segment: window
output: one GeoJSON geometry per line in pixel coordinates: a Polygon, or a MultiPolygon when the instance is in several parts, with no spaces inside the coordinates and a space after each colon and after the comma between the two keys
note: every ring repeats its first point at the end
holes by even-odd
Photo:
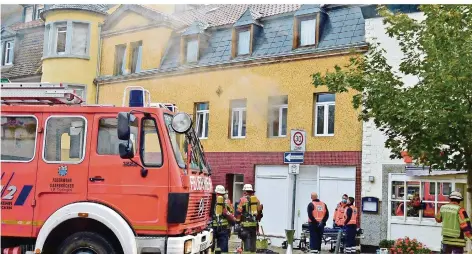
{"type": "Polygon", "coordinates": [[[67,29],[66,24],[58,24],[56,27],[56,53],[59,54],[65,54],[66,47],[67,29]]]}
{"type": "Polygon", "coordinates": [[[187,43],[186,58],[188,63],[195,62],[197,62],[198,58],[198,39],[188,40],[187,43]]]}
{"type": "Polygon", "coordinates": [[[131,53],[132,51],[131,60],[131,73],[137,73],[141,71],[142,51],[142,41],[138,41],[140,42],[135,42],[131,43],[131,53]]]}
{"type": "Polygon", "coordinates": [[[1,160],[4,161],[27,162],[31,161],[34,157],[36,144],[37,122],[37,118],[30,116],[1,116],[1,160]]]}
{"type": "Polygon", "coordinates": [[[243,189],[242,191],[244,184],[244,175],[240,174],[234,174],[233,177],[233,196],[232,198],[233,202],[237,202],[243,195],[243,189]]]}
{"type": "Polygon", "coordinates": [[[208,131],[209,111],[209,103],[197,103],[196,106],[196,132],[199,138],[208,138],[208,131]]]}
{"type": "MultiPolygon", "coordinates": [[[[168,114],[164,114],[164,119],[169,137],[171,141],[173,151],[176,161],[180,168],[184,169],[184,172],[188,173],[187,172],[186,164],[187,160],[187,151],[189,142],[185,134],[181,134],[177,133],[172,129],[171,124],[172,120],[172,116],[168,114]]],[[[199,171],[208,172],[208,166],[204,163],[203,158],[203,154],[199,147],[194,147],[190,141],[192,151],[192,155],[190,163],[190,168],[194,171],[199,171]]]]}
{"type": "Polygon", "coordinates": [[[14,41],[12,40],[10,41],[6,41],[3,43],[2,44],[2,57],[3,57],[2,61],[2,65],[9,65],[13,64],[14,46],[14,41]]]}
{"type": "Polygon", "coordinates": [[[315,119],[315,135],[320,136],[330,136],[334,135],[335,110],[335,94],[324,93],[316,95],[315,119]]]}
{"type": "Polygon", "coordinates": [[[316,19],[312,18],[314,19],[301,20],[300,23],[300,46],[304,46],[313,45],[315,44],[316,19]]]}
{"type": "Polygon", "coordinates": [[[234,100],[232,101],[231,102],[231,137],[234,138],[244,138],[246,135],[246,100],[234,100]]]}
{"type": "Polygon", "coordinates": [[[60,117],[51,117],[46,121],[45,144],[44,143],[43,159],[48,162],[59,163],[67,163],[65,162],[77,163],[83,160],[85,153],[86,121],[81,117],[60,117]]]}
{"type": "Polygon", "coordinates": [[[288,96],[279,96],[277,97],[269,97],[269,111],[268,128],[268,132],[270,137],[285,137],[287,134],[287,124],[288,102],[288,96]]]}
{"type": "Polygon", "coordinates": [[[246,30],[244,31],[240,31],[238,34],[238,47],[237,51],[238,55],[245,55],[250,54],[250,40],[251,42],[250,34],[250,30],[246,30]]]}
{"type": "Polygon", "coordinates": [[[25,23],[28,22],[32,21],[34,19],[33,15],[34,11],[34,6],[28,6],[24,8],[24,21],[25,23]]]}
{"type": "Polygon", "coordinates": [[[153,118],[147,118],[143,119],[142,130],[141,151],[143,152],[141,154],[144,167],[145,166],[158,167],[162,165],[162,152],[159,138],[158,133],[156,122],[153,118]]]}
{"type": "MultiPolygon", "coordinates": [[[[97,145],[97,154],[102,155],[119,155],[119,143],[127,143],[127,141],[119,140],[117,136],[117,118],[103,118],[99,120],[99,127],[97,145]]],[[[133,146],[136,150],[136,144],[138,128],[137,119],[131,123],[131,131],[130,138],[133,143],[133,146]]]]}
{"type": "Polygon", "coordinates": [[[126,70],[126,44],[122,44],[120,45],[116,45],[115,48],[115,59],[114,74],[115,76],[120,75],[124,75],[126,70]]]}
{"type": "Polygon", "coordinates": [[[86,85],[68,85],[66,86],[70,89],[73,89],[78,96],[81,97],[84,102],[86,102],[87,96],[86,85]]]}
{"type": "Polygon", "coordinates": [[[43,10],[44,10],[44,5],[36,5],[36,12],[35,19],[40,19],[40,15],[43,10]]]}
{"type": "Polygon", "coordinates": [[[448,195],[453,189],[462,192],[464,184],[456,182],[442,182],[422,180],[411,180],[403,175],[395,175],[391,182],[391,187],[389,200],[391,205],[391,217],[397,222],[401,221],[407,223],[411,222],[416,223],[436,224],[434,218],[439,211],[441,206],[449,202],[448,195]],[[402,178],[407,180],[397,180],[402,178]],[[405,192],[405,187],[407,191],[405,192]]]}
{"type": "Polygon", "coordinates": [[[44,44],[43,57],[69,57],[88,58],[90,41],[90,24],[86,22],[62,21],[46,24],[45,29],[44,44]]]}

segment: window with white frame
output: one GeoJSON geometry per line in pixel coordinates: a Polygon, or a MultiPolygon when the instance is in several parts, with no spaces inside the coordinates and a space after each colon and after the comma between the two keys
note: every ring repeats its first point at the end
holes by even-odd
{"type": "Polygon", "coordinates": [[[441,181],[418,179],[420,180],[404,180],[396,179],[390,182],[390,186],[391,186],[389,199],[390,207],[390,215],[393,220],[407,222],[409,221],[431,223],[435,223],[434,219],[440,210],[441,206],[449,202],[448,195],[454,190],[464,193],[465,184],[451,180],[439,180],[441,181]]]}
{"type": "Polygon", "coordinates": [[[237,54],[240,55],[246,55],[250,53],[250,41],[251,39],[250,34],[250,30],[243,30],[238,33],[238,43],[237,54]]]}
{"type": "Polygon", "coordinates": [[[208,131],[209,111],[209,103],[196,103],[196,131],[199,138],[208,138],[208,131]]]}
{"type": "Polygon", "coordinates": [[[315,38],[316,32],[316,20],[314,17],[310,19],[301,20],[300,23],[300,46],[303,46],[314,45],[316,41],[316,36],[315,38]]]}
{"type": "Polygon", "coordinates": [[[198,39],[187,40],[186,56],[186,60],[188,63],[197,62],[198,58],[198,39]]]}
{"type": "Polygon", "coordinates": [[[13,64],[14,50],[14,40],[10,40],[8,41],[2,42],[2,65],[9,65],[13,64]]]}
{"type": "Polygon", "coordinates": [[[335,94],[329,93],[321,93],[315,95],[316,104],[315,105],[315,136],[330,136],[334,135],[335,111],[335,94]]]}
{"type": "Polygon", "coordinates": [[[34,6],[32,5],[30,6],[26,6],[24,9],[24,23],[29,22],[35,19],[33,13],[34,15],[34,6]]]}
{"type": "Polygon", "coordinates": [[[287,125],[288,103],[288,96],[277,96],[273,97],[269,97],[269,110],[268,129],[269,137],[285,137],[287,134],[287,125]]]}
{"type": "Polygon", "coordinates": [[[44,9],[44,5],[35,5],[36,9],[35,14],[35,18],[33,19],[37,20],[35,19],[40,19],[40,15],[41,13],[44,9]]]}
{"type": "Polygon", "coordinates": [[[43,57],[70,57],[87,58],[89,57],[90,33],[90,25],[88,22],[68,21],[60,21],[52,23],[46,24],[45,32],[43,57]]]}
{"type": "Polygon", "coordinates": [[[244,99],[242,100],[232,100],[231,103],[231,137],[234,138],[244,138],[246,135],[246,100],[244,99]]]}
{"type": "Polygon", "coordinates": [[[41,13],[44,9],[44,5],[42,4],[37,4],[35,5],[29,5],[24,7],[24,21],[25,23],[28,22],[35,20],[40,19],[40,15],[41,13]]]}

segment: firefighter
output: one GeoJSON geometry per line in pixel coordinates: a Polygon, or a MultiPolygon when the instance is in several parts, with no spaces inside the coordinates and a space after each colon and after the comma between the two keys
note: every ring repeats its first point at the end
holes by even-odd
{"type": "Polygon", "coordinates": [[[245,252],[256,252],[256,244],[258,228],[258,224],[264,215],[262,213],[263,207],[258,199],[254,194],[253,188],[251,184],[245,184],[243,187],[243,196],[240,198],[236,213],[236,217],[241,226],[240,238],[242,239],[243,243],[243,247],[245,252]]]}
{"type": "Polygon", "coordinates": [[[345,253],[356,253],[356,241],[357,221],[357,216],[358,212],[356,207],[354,205],[354,201],[355,201],[353,197],[349,197],[346,209],[345,208],[344,222],[343,224],[346,232],[345,247],[345,253]]]}
{"type": "Polygon", "coordinates": [[[344,194],[340,203],[339,202],[335,210],[333,218],[333,228],[339,228],[343,226],[344,210],[347,203],[348,198],[348,194],[344,194]]]}
{"type": "Polygon", "coordinates": [[[442,253],[463,253],[466,242],[464,236],[468,238],[468,239],[472,239],[472,230],[470,220],[465,210],[459,205],[463,198],[461,192],[454,191],[449,195],[450,203],[441,206],[440,211],[436,216],[436,220],[438,223],[442,223],[442,253]]]}
{"type": "Polygon", "coordinates": [[[213,236],[214,243],[212,249],[216,253],[228,253],[228,244],[230,236],[230,228],[231,224],[235,222],[235,218],[233,215],[234,209],[233,211],[232,206],[228,206],[228,205],[224,198],[225,192],[225,188],[221,185],[217,185],[215,188],[216,197],[216,201],[214,210],[212,218],[212,223],[214,238],[213,236]]]}
{"type": "Polygon", "coordinates": [[[310,237],[310,247],[311,253],[318,253],[321,251],[322,235],[323,237],[324,228],[329,217],[329,212],[326,204],[318,199],[318,193],[312,193],[311,198],[312,202],[310,202],[307,208],[309,225],[310,237]]]}

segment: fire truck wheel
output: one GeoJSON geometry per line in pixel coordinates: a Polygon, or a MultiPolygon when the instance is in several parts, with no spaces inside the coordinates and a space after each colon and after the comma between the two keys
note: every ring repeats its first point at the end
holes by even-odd
{"type": "Polygon", "coordinates": [[[93,232],[77,232],[66,238],[60,246],[58,253],[69,254],[105,254],[114,254],[116,253],[113,247],[105,238],[98,234],[93,232]]]}

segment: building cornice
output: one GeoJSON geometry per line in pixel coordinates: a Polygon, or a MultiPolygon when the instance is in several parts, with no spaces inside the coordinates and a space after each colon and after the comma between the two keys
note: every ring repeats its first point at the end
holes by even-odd
{"type": "Polygon", "coordinates": [[[201,66],[192,66],[186,65],[178,67],[178,70],[168,70],[152,69],[138,73],[120,76],[102,76],[95,79],[98,84],[108,84],[157,78],[173,76],[185,75],[202,72],[213,71],[235,68],[244,68],[258,66],[266,64],[271,64],[294,61],[313,59],[346,55],[352,53],[365,53],[368,49],[367,43],[362,43],[354,46],[334,49],[307,53],[304,52],[296,54],[272,56],[263,57],[251,59],[247,59],[220,64],[201,66]]]}

